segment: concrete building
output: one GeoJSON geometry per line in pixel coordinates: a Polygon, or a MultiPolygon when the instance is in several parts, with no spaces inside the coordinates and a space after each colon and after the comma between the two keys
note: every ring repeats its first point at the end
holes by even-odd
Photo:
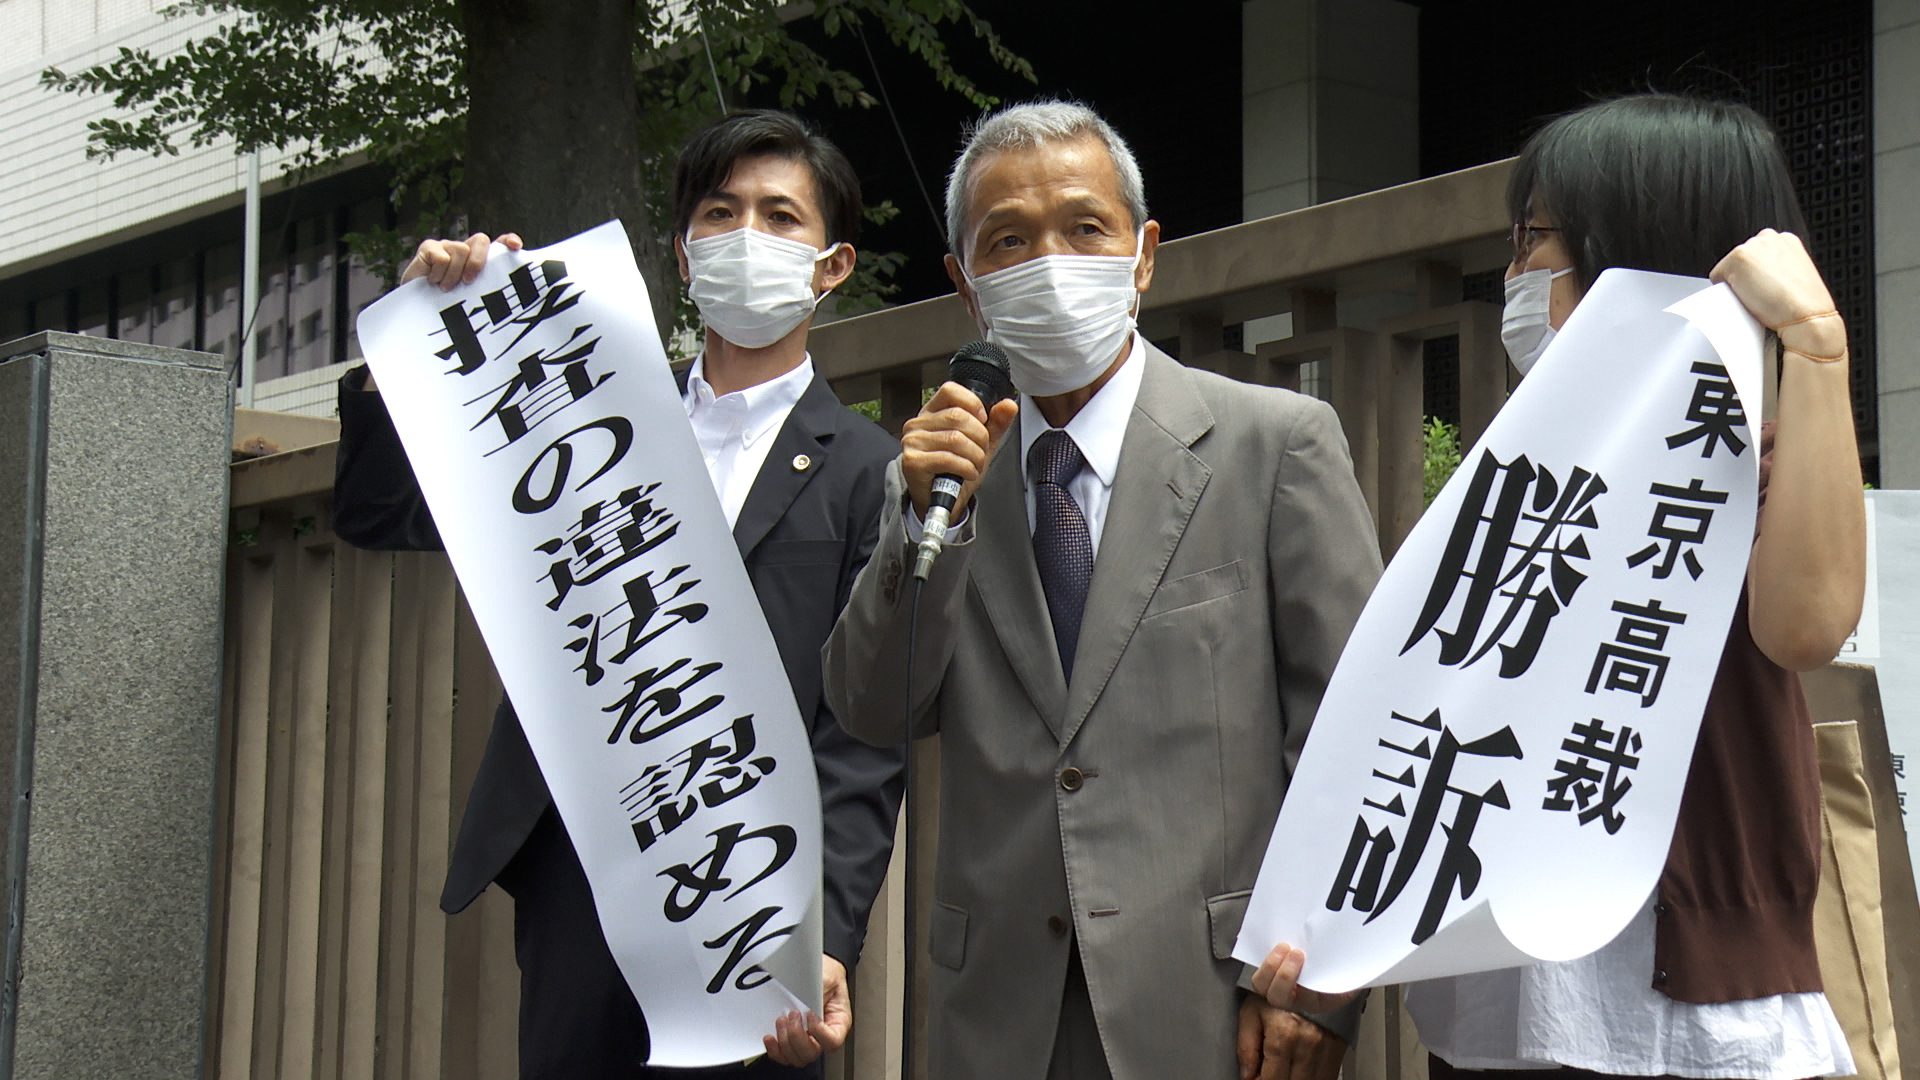
{"type": "MultiPolygon", "coordinates": [[[[1856,418],[1869,474],[1885,487],[1920,485],[1920,0],[1699,0],[1548,7],[1505,0],[1202,0],[1179,6],[1062,0],[1040,5],[978,0],[973,5],[1035,69],[1040,93],[1079,96],[1105,111],[1135,144],[1166,236],[1186,235],[1508,156],[1538,120],[1595,96],[1651,86],[1736,96],[1760,108],[1781,130],[1809,216],[1812,243],[1854,332],[1856,418]]],[[[0,206],[0,340],[48,328],[239,354],[242,159],[221,142],[164,159],[87,160],[85,122],[112,112],[110,101],[43,90],[42,69],[76,70],[128,46],[167,50],[206,30],[212,17],[161,18],[162,0],[6,0],[0,3],[0,137],[8,147],[0,206]]],[[[357,357],[351,318],[378,294],[378,281],[346,253],[341,236],[388,217],[383,178],[361,165],[289,188],[280,159],[266,159],[261,307],[251,321],[260,352],[256,405],[289,411],[330,413],[332,368],[357,357]]],[[[851,38],[827,39],[806,23],[811,44],[876,88],[912,124],[897,130],[882,110],[813,110],[860,168],[870,201],[891,198],[903,213],[865,238],[865,245],[908,254],[895,302],[944,292],[936,214],[939,184],[970,106],[933,86],[916,60],[883,53],[873,67],[851,38]]],[[[1440,341],[1430,343],[1428,414],[1457,419],[1458,398],[1440,341]]],[[[956,44],[955,55],[991,93],[1013,99],[1037,92],[956,44]]],[[[1227,329],[1243,348],[1290,334],[1285,314],[1227,329]]],[[[1398,313],[1389,295],[1338,317],[1358,327],[1398,313]]],[[[1467,296],[1498,300],[1497,273],[1464,281],[1467,296]]]]}
{"type": "MultiPolygon", "coordinates": [[[[157,13],[167,0],[14,0],[0,4],[0,131],[11,150],[0,170],[0,234],[9,238],[0,260],[0,340],[48,329],[225,353],[231,363],[239,357],[245,159],[226,141],[195,149],[183,137],[179,156],[124,155],[110,162],[87,159],[86,123],[113,111],[103,98],[43,90],[39,74],[50,66],[71,72],[111,58],[121,46],[167,52],[208,31],[219,19],[192,15],[169,20],[157,13]]],[[[386,187],[368,168],[348,169],[291,189],[284,156],[263,154],[262,304],[251,322],[259,343],[259,408],[331,413],[330,366],[358,357],[350,316],[380,294],[379,281],[346,256],[340,235],[387,219],[386,187]]]]}

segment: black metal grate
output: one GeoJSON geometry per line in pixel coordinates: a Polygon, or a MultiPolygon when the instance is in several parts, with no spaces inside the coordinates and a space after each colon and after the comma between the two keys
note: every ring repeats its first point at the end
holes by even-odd
{"type": "Polygon", "coordinates": [[[1423,378],[1423,417],[1439,419],[1457,428],[1461,420],[1459,338],[1451,335],[1422,342],[1423,378]]]}
{"type": "Polygon", "coordinates": [[[1767,113],[1777,128],[1788,157],[1811,235],[1806,238],[1849,328],[1853,409],[1857,431],[1864,445],[1877,444],[1877,377],[1875,343],[1871,119],[1868,50],[1855,41],[1815,41],[1789,52],[1789,61],[1771,74],[1767,113]]]}
{"type": "Polygon", "coordinates": [[[1421,146],[1423,174],[1432,175],[1511,155],[1541,121],[1596,99],[1651,88],[1744,101],[1773,122],[1786,152],[1809,225],[1807,241],[1850,327],[1855,420],[1870,479],[1877,474],[1877,382],[1875,357],[1870,55],[1872,6],[1867,0],[1698,0],[1683,4],[1651,0],[1620,0],[1604,5],[1544,5],[1516,0],[1425,0],[1421,5],[1421,146]]]}
{"type": "MultiPolygon", "coordinates": [[[[1459,343],[1456,335],[1426,341],[1423,346],[1423,416],[1441,420],[1458,428],[1461,422],[1459,343]]],[[[1504,268],[1462,276],[1462,300],[1504,303],[1504,268]]]]}

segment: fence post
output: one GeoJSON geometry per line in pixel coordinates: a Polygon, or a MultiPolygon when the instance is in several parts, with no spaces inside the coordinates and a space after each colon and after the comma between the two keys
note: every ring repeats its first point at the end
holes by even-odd
{"type": "Polygon", "coordinates": [[[0,346],[0,638],[0,783],[8,913],[0,1003],[0,1078],[194,1078],[201,1070],[204,1041],[231,407],[223,361],[214,355],[46,332],[0,346]]]}

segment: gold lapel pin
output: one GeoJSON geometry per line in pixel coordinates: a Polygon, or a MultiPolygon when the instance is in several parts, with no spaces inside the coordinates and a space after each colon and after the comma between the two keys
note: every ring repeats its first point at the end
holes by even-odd
{"type": "Polygon", "coordinates": [[[791,463],[794,470],[803,472],[811,466],[812,460],[808,455],[802,454],[794,456],[791,463]]]}

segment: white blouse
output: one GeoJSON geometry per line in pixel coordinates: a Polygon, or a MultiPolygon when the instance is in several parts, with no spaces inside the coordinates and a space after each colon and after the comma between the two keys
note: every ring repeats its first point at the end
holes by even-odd
{"type": "Polygon", "coordinates": [[[1774,1080],[1853,1075],[1856,1071],[1845,1036],[1823,993],[1797,993],[1715,1004],[1677,1002],[1651,987],[1656,920],[1652,898],[1619,936],[1593,954],[1581,959],[1408,984],[1404,999],[1428,1049],[1458,1069],[1537,1069],[1565,1066],[1613,1075],[1774,1080]]]}

